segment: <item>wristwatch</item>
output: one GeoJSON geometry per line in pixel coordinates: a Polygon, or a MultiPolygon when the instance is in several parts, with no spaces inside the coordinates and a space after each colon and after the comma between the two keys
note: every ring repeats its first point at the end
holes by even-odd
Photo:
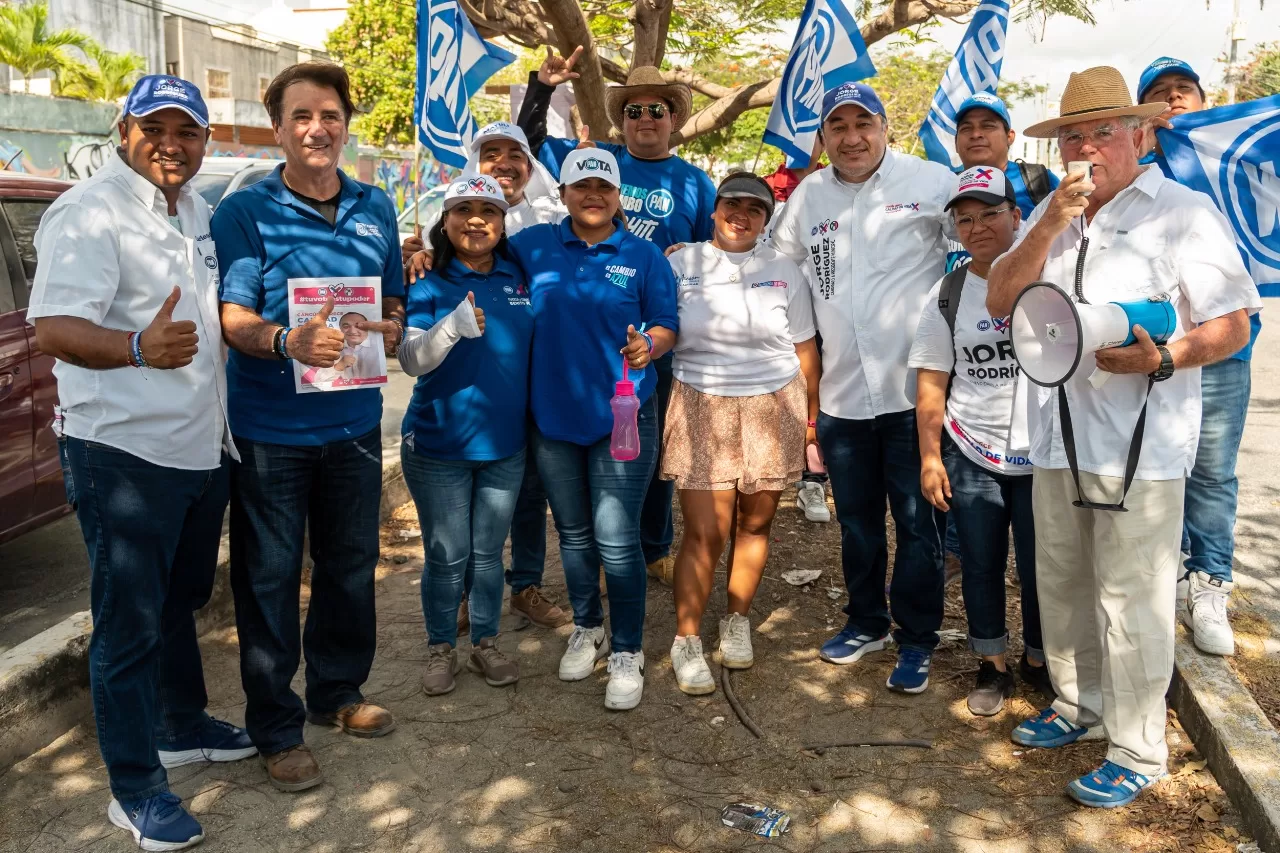
{"type": "Polygon", "coordinates": [[[1163,381],[1171,377],[1174,372],[1174,365],[1172,357],[1167,347],[1163,345],[1156,346],[1161,358],[1160,364],[1156,370],[1149,375],[1152,380],[1157,381],[1163,381]]]}

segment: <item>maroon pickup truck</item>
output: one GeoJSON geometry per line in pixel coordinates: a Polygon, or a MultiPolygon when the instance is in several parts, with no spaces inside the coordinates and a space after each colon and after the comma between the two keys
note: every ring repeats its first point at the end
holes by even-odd
{"type": "Polygon", "coordinates": [[[7,541],[69,512],[56,440],[51,427],[57,396],[52,359],[38,350],[34,330],[26,324],[26,312],[36,267],[34,236],[41,218],[53,200],[72,185],[65,182],[0,170],[0,542],[7,541]]]}

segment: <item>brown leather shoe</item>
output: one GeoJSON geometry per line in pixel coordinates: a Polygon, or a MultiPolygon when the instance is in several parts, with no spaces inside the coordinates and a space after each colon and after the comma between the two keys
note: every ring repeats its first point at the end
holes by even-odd
{"type": "Polygon", "coordinates": [[[668,555],[652,562],[647,565],[647,572],[649,576],[654,578],[664,585],[668,586],[672,586],[674,573],[674,558],[668,555]]]}
{"type": "Polygon", "coordinates": [[[522,614],[535,624],[542,627],[555,628],[566,624],[571,620],[571,616],[542,594],[538,587],[531,586],[511,595],[510,607],[513,612],[522,614]]]}
{"type": "Polygon", "coordinates": [[[308,747],[304,745],[298,745],[273,754],[261,756],[271,784],[277,789],[284,792],[299,792],[319,785],[323,780],[323,773],[308,747]]]}
{"type": "Polygon", "coordinates": [[[331,714],[321,714],[308,711],[307,720],[315,725],[327,725],[339,727],[346,733],[355,737],[368,738],[380,737],[390,733],[396,728],[396,723],[390,712],[367,701],[362,700],[331,714]]]}

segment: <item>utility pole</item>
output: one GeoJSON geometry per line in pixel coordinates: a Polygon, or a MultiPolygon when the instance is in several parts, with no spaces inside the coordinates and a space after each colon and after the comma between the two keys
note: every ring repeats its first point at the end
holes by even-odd
{"type": "Polygon", "coordinates": [[[1245,24],[1240,15],[1240,0],[1234,0],[1230,37],[1229,59],[1225,76],[1225,81],[1227,85],[1227,103],[1233,105],[1236,101],[1236,88],[1239,77],[1238,64],[1238,44],[1244,40],[1245,24]]]}

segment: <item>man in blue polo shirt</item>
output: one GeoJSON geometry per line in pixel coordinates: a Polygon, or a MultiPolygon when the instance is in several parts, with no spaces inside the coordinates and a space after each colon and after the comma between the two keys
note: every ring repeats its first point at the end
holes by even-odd
{"type": "Polygon", "coordinates": [[[389,355],[403,338],[403,279],[394,209],[385,192],[350,179],[337,168],[353,111],[347,72],[332,63],[306,62],[284,69],[269,86],[263,101],[287,161],[266,179],[223,200],[211,224],[222,271],[222,325],[232,351],[228,365],[230,423],[243,460],[232,472],[231,563],[248,731],[263,757],[271,784],[283,791],[300,791],[321,783],[322,773],[303,740],[304,721],[337,727],[359,738],[388,734],[396,725],[390,713],[364,700],[361,690],[371,668],[376,643],[374,573],[379,551],[378,524],[382,471],[379,389],[297,394],[292,361],[319,368],[333,367],[343,351],[344,335],[324,322],[325,309],[312,322],[289,328],[288,282],[302,278],[376,277],[381,280],[383,322],[361,322],[361,328],[382,334],[389,355]],[[299,663],[299,593],[304,536],[308,529],[313,560],[310,607],[301,644],[306,654],[306,704],[289,687],[299,663]]]}
{"type": "MultiPolygon", "coordinates": [[[[1186,480],[1183,535],[1184,571],[1177,588],[1179,618],[1192,630],[1195,645],[1203,652],[1222,655],[1234,654],[1234,635],[1226,614],[1226,602],[1232,587],[1232,567],[1238,486],[1235,467],[1251,390],[1250,354],[1261,327],[1260,311],[1251,315],[1250,344],[1229,358],[1201,368],[1202,422],[1194,467],[1186,480]]],[[[1205,109],[1205,97],[1198,74],[1183,60],[1162,56],[1142,71],[1137,92],[1139,103],[1167,102],[1169,111],[1153,121],[1158,127],[1177,115],[1205,109]]],[[[1154,145],[1139,162],[1158,166],[1166,177],[1177,181],[1152,133],[1145,134],[1154,145]]]]}
{"type": "MultiPolygon", "coordinates": [[[[657,68],[643,65],[632,70],[625,86],[611,86],[606,93],[606,107],[610,120],[622,135],[625,144],[594,143],[614,155],[621,171],[621,199],[630,232],[652,242],[664,251],[674,244],[708,241],[714,232],[711,216],[715,206],[715,186],[704,172],[671,152],[671,136],[691,115],[692,95],[686,84],[666,82],[657,68]]],[[[580,46],[568,57],[549,55],[536,74],[530,74],[529,87],[517,121],[528,137],[530,147],[558,180],[565,156],[579,144],[577,140],[547,137],[546,117],[554,87],[580,76],[573,69],[583,50],[580,46]]],[[[673,533],[671,515],[674,482],[658,479],[659,461],[647,492],[641,520],[641,537],[649,573],[670,585],[675,563],[670,554],[673,533]]],[[[661,435],[672,381],[672,360],[670,354],[656,360],[659,431],[661,435]]]]}

